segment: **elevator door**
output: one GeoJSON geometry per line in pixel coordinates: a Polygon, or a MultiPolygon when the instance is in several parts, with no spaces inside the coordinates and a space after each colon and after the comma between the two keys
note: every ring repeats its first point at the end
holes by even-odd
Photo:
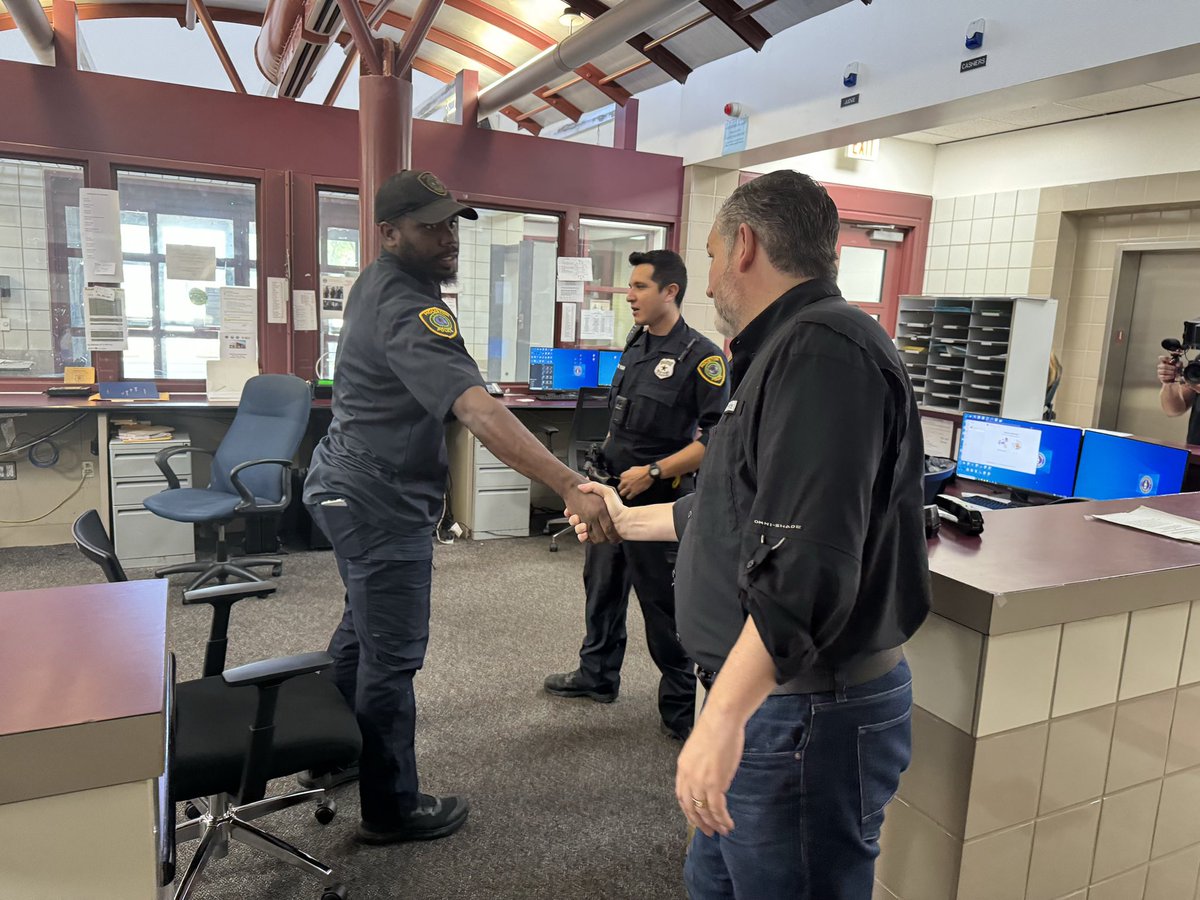
{"type": "MultiPolygon", "coordinates": [[[[1160,386],[1155,373],[1157,357],[1164,354],[1160,342],[1166,337],[1181,337],[1183,320],[1200,318],[1200,250],[1143,252],[1141,256],[1128,337],[1117,419],[1115,430],[1163,440],[1182,442],[1186,437],[1187,417],[1169,418],[1162,412],[1159,401],[1160,386]]],[[[1197,357],[1197,351],[1189,351],[1189,357],[1197,357]]]]}

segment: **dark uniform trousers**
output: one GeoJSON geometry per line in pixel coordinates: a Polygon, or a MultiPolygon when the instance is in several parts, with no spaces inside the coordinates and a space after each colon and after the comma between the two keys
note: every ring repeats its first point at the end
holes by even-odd
{"type": "Polygon", "coordinates": [[[418,783],[414,746],[416,713],[413,677],[423,664],[428,640],[432,567],[432,539],[424,536],[429,554],[423,558],[412,550],[423,543],[421,537],[391,533],[357,518],[349,509],[310,504],[307,508],[332,542],[345,592],[344,614],[329,644],[335,682],[356,715],[363,739],[359,787],[364,821],[385,824],[417,807],[418,783]]]}
{"type": "MultiPolygon", "coordinates": [[[[648,650],[661,675],[658,694],[660,714],[665,725],[680,736],[689,733],[693,724],[696,687],[695,671],[676,634],[673,576],[677,546],[674,542],[623,542],[619,544],[586,545],[585,552],[584,581],[586,596],[585,618],[586,634],[580,653],[580,669],[585,681],[601,690],[617,692],[627,640],[626,621],[630,587],[636,591],[645,622],[648,650]]],[[[636,506],[672,502],[690,491],[693,479],[688,475],[677,490],[668,482],[658,482],[626,504],[636,506]]]]}

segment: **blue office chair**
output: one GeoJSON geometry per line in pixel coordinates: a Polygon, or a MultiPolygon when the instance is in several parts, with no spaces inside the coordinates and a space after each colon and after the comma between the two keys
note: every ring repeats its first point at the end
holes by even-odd
{"type": "Polygon", "coordinates": [[[185,590],[191,591],[215,579],[224,584],[231,577],[246,581],[263,580],[249,570],[253,567],[270,566],[275,577],[282,573],[282,560],[272,557],[229,557],[224,527],[235,519],[282,514],[291,501],[290,467],[307,426],[312,398],[307,383],[293,375],[258,375],[245,383],[235,419],[216,452],[194,447],[169,448],[156,454],[155,461],[168,483],[168,488],[145,499],[144,506],[155,514],[174,521],[212,524],[218,529],[215,559],[174,565],[155,571],[156,578],[179,573],[198,573],[185,590]],[[213,456],[210,481],[207,488],[183,488],[167,460],[180,453],[202,453],[213,456]]]}

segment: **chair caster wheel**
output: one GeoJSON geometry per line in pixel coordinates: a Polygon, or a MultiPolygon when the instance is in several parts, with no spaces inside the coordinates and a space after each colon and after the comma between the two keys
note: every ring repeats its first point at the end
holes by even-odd
{"type": "Polygon", "coordinates": [[[557,545],[551,545],[549,548],[549,552],[553,553],[558,552],[558,548],[557,545]]]}
{"type": "Polygon", "coordinates": [[[347,900],[348,896],[348,892],[344,885],[340,884],[337,884],[326,887],[323,892],[320,900],[347,900]]]}
{"type": "Polygon", "coordinates": [[[199,818],[201,815],[199,808],[189,801],[185,805],[184,809],[185,815],[188,820],[193,820],[199,818]]]}
{"type": "Polygon", "coordinates": [[[277,578],[282,576],[283,570],[282,565],[276,565],[272,567],[271,572],[272,576],[277,578]]]}
{"type": "Polygon", "coordinates": [[[323,825],[329,824],[335,818],[337,810],[336,802],[332,798],[321,801],[315,809],[314,815],[318,822],[323,825]]]}

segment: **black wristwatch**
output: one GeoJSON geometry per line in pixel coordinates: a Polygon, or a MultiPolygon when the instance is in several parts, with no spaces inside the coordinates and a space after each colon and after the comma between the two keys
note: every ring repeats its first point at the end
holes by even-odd
{"type": "Polygon", "coordinates": [[[661,480],[662,475],[659,463],[655,462],[650,464],[648,468],[651,478],[655,480],[661,480]]]}

